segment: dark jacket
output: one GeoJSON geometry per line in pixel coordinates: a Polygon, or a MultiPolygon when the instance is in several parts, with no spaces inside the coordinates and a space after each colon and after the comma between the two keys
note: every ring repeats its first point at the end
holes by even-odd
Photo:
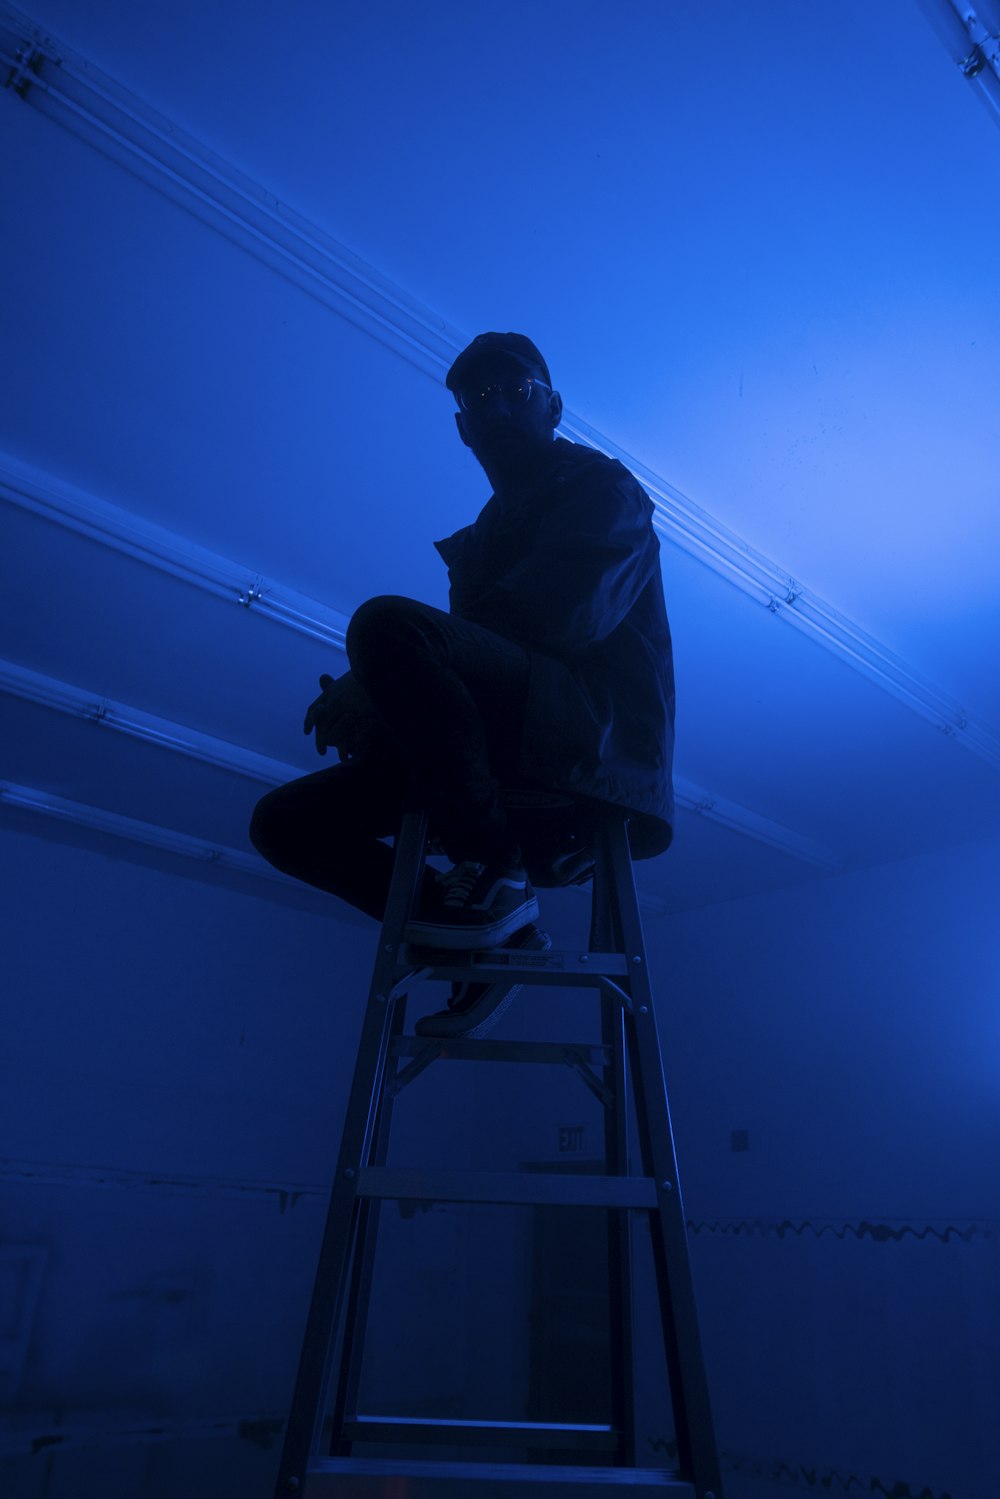
{"type": "Polygon", "coordinates": [[[604,800],[629,810],[632,853],[639,859],[665,851],[671,840],[673,816],[672,767],[674,710],[672,647],[662,587],[659,541],[652,527],[653,504],[623,464],[559,437],[524,491],[513,500],[493,494],[473,524],[434,544],[450,570],[450,612],[525,646],[533,653],[521,751],[521,773],[548,786],[604,800]]]}

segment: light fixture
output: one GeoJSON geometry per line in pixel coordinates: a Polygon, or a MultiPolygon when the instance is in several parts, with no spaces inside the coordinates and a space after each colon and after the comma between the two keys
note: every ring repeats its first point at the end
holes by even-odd
{"type": "Polygon", "coordinates": [[[674,786],[677,805],[785,854],[827,872],[835,872],[842,868],[842,861],[821,845],[739,804],[707,791],[682,777],[674,775],[674,786]]]}
{"type": "Polygon", "coordinates": [[[1000,125],[1000,8],[995,0],[980,0],[975,7],[962,0],[918,0],[922,10],[964,78],[971,83],[979,100],[996,123],[1000,125]]]}
{"type": "Polygon", "coordinates": [[[204,864],[209,864],[276,881],[297,888],[299,883],[278,871],[257,855],[215,844],[178,831],[135,819],[101,808],[60,797],[40,789],[0,780],[0,803],[40,813],[58,820],[186,857],[204,864]]]}
{"type": "Polygon", "coordinates": [[[306,773],[302,768],[276,760],[194,729],[84,690],[10,661],[0,659],[0,690],[22,699],[93,723],[103,729],[109,729],[248,778],[260,784],[277,786],[306,773]]]}
{"type": "Polygon", "coordinates": [[[343,652],[348,618],[316,600],[266,580],[262,576],[172,532],[42,472],[0,452],[0,498],[176,578],[343,652]]]}

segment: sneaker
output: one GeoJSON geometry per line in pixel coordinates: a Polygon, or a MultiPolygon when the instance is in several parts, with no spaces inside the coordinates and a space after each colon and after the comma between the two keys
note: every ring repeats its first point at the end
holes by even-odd
{"type": "Polygon", "coordinates": [[[433,907],[408,922],[403,931],[403,940],[424,946],[462,950],[495,946],[540,915],[537,899],[523,866],[489,865],[465,861],[438,877],[438,898],[433,907]]]}
{"type": "MultiPolygon", "coordinates": [[[[479,1039],[493,1029],[522,988],[522,984],[500,980],[491,983],[464,981],[452,983],[452,994],[446,1009],[418,1020],[415,1026],[415,1034],[427,1037],[479,1039]]],[[[550,935],[530,923],[500,944],[504,949],[546,951],[552,946],[550,935]]]]}

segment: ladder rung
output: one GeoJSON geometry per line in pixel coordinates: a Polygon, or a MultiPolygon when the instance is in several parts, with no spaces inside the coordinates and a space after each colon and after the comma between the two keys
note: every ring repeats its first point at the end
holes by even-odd
{"type": "Polygon", "coordinates": [[[414,977],[438,979],[467,978],[482,982],[516,976],[517,982],[571,986],[598,985],[602,977],[625,977],[630,969],[624,953],[565,951],[548,951],[540,952],[496,949],[473,952],[464,952],[403,945],[397,955],[396,970],[401,977],[416,969],[414,977]]]}
{"type": "Polygon", "coordinates": [[[527,1422],[439,1419],[360,1415],[344,1424],[344,1436],[349,1441],[422,1443],[452,1446],[472,1445],[478,1446],[591,1451],[617,1451],[620,1445],[620,1433],[609,1425],[533,1423],[527,1422]]]}
{"type": "Polygon", "coordinates": [[[358,1172],[357,1196],[393,1200],[533,1205],[586,1206],[610,1208],[657,1208],[657,1196],[654,1182],[651,1178],[599,1175],[567,1175],[547,1173],[493,1172],[485,1173],[456,1170],[426,1170],[421,1168],[369,1167],[358,1172]]]}
{"type": "Polygon", "coordinates": [[[392,1054],[399,1056],[419,1056],[430,1046],[437,1048],[440,1057],[455,1060],[508,1061],[565,1064],[577,1063],[597,1067],[610,1066],[612,1059],[611,1048],[589,1043],[563,1043],[472,1040],[399,1036],[392,1043],[392,1054]]]}
{"type": "Polygon", "coordinates": [[[632,1495],[676,1499],[696,1499],[695,1487],[668,1470],[619,1467],[592,1467],[537,1464],[349,1458],[313,1458],[308,1467],[304,1499],[382,1499],[389,1492],[405,1493],[409,1499],[467,1499],[474,1494],[477,1499],[500,1499],[513,1490],[526,1499],[578,1499],[582,1489],[628,1489],[632,1495]]]}

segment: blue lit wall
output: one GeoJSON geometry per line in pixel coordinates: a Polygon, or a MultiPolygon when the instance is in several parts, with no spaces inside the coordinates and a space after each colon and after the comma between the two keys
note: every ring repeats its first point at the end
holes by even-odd
{"type": "MultiPolygon", "coordinates": [[[[912,1499],[995,1499],[998,977],[994,885],[1000,845],[997,436],[996,130],[911,0],[830,8],[551,3],[253,7],[24,0],[34,20],[345,252],[372,281],[358,308],[298,279],[272,243],[254,247],[29,98],[0,87],[0,894],[5,1045],[0,1048],[0,1491],[6,1499],[267,1499],[274,1477],[377,936],[371,922],[254,873],[246,823],[268,780],[247,754],[299,774],[320,765],[300,727],[320,671],[344,669],[339,650],[235,601],[257,579],[345,620],[370,595],[397,591],[445,608],[448,582],[431,543],[473,518],[489,488],[456,434],[442,374],[449,344],[486,327],[521,328],[540,342],[572,414],[659,476],[665,586],[677,646],[680,814],[670,854],[638,868],[728,1499],[856,1488],[912,1499]],[[671,517],[701,508],[891,655],[890,685],[791,620],[794,601],[736,588],[671,517]],[[196,576],[206,550],[228,568],[224,585],[196,576]]],[[[527,1213],[387,1210],[363,1398],[408,1416],[540,1416],[531,1389],[557,1400],[559,1371],[594,1334],[589,1296],[532,1375],[530,1311],[575,1289],[584,1236],[535,1233],[527,1213]]],[[[579,1166],[600,1153],[601,1110],[568,1069],[438,1066],[400,1099],[394,1159],[500,1169],[579,1166]]],[[[638,1234],[640,1458],[667,1466],[673,1454],[645,1240],[638,1234]]],[[[592,1036],[591,1002],[548,995],[512,1008],[503,1036],[592,1036]]],[[[588,900],[546,891],[542,915],[558,946],[584,941],[588,900]]]]}
{"type": "MultiPolygon", "coordinates": [[[[113,1447],[7,1457],[14,1494],[107,1492],[160,1494],[207,1473],[227,1492],[266,1493],[276,1453],[271,1442],[288,1397],[356,1039],[372,942],[359,928],[90,849],[63,846],[9,828],[3,835],[9,929],[5,968],[15,1011],[1,1121],[7,1161],[29,1162],[5,1186],[5,1266],[28,1325],[20,1348],[12,1318],[4,1368],[13,1412],[44,1412],[56,1400],[72,1433],[92,1425],[117,1433],[113,1447]],[[134,1440],[153,1421],[167,1423],[171,1441],[134,1440]]],[[[890,1490],[916,1469],[932,1492],[976,1493],[990,1462],[988,1435],[996,1288],[990,1163],[996,1127],[996,953],[989,891],[997,842],[647,923],[710,1378],[733,1493],[762,1478],[816,1471],[835,1483],[875,1472],[890,1490]]],[[[372,1410],[502,1416],[522,1410],[527,1328],[507,1325],[524,1302],[530,1231],[524,1215],[485,1210],[387,1218],[366,1385],[372,1410]]],[[[588,1156],[599,1142],[599,1110],[577,1081],[561,1071],[513,1094],[507,1069],[491,1065],[470,1076],[425,1074],[399,1104],[396,1160],[504,1167],[559,1159],[560,1126],[583,1124],[588,1156]]],[[[667,1461],[669,1433],[649,1268],[640,1261],[640,1345],[649,1368],[639,1399],[648,1461],[667,1461]]],[[[501,1033],[542,1037],[593,1033],[579,998],[521,1005],[501,1033]]],[[[550,895],[545,906],[557,942],[580,940],[586,903],[550,895]]]]}
{"type": "Polygon", "coordinates": [[[995,1002],[998,956],[991,889],[1000,846],[993,838],[944,854],[906,861],[657,923],[654,941],[661,960],[667,1069],[688,1185],[687,1206],[709,1358],[726,1442],[746,1457],[770,1442],[771,1462],[749,1467],[802,1483],[808,1469],[835,1489],[876,1471],[888,1492],[918,1471],[931,1494],[988,1492],[995,1458],[987,1411],[995,1388],[996,1240],[993,1160],[997,1125],[996,1061],[1000,1034],[995,1002]]]}

